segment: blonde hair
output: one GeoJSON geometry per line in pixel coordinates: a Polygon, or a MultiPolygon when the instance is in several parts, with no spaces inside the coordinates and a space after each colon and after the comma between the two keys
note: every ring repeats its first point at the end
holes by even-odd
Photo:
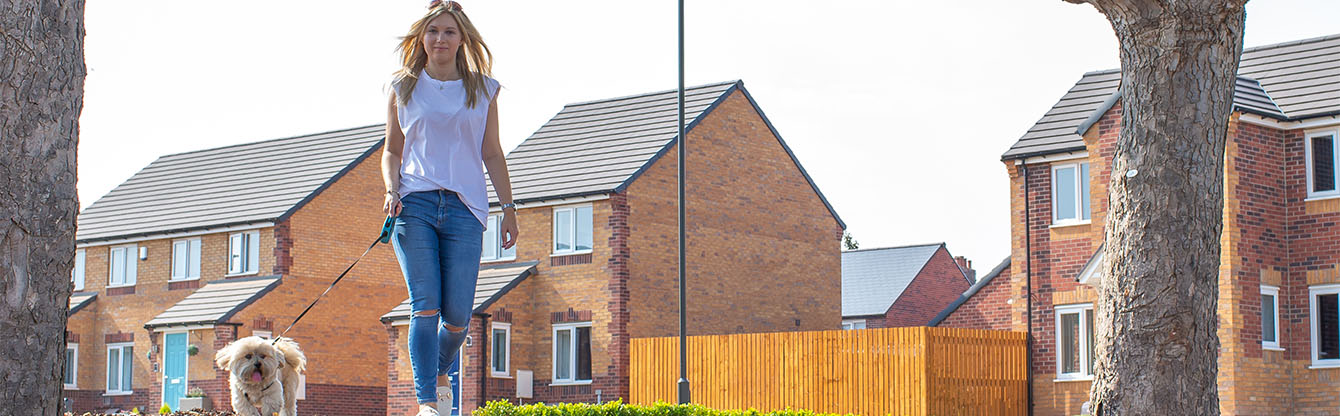
{"type": "Polygon", "coordinates": [[[396,71],[392,85],[398,104],[403,107],[409,102],[418,80],[418,75],[427,64],[427,54],[423,44],[422,37],[431,21],[443,14],[450,14],[455,20],[462,34],[462,43],[456,52],[455,64],[467,95],[466,105],[470,108],[475,107],[480,96],[489,94],[485,91],[484,78],[491,75],[492,54],[476,29],[461,9],[460,5],[452,0],[432,4],[428,13],[411,26],[408,34],[401,38],[397,50],[401,52],[402,68],[396,71]]]}

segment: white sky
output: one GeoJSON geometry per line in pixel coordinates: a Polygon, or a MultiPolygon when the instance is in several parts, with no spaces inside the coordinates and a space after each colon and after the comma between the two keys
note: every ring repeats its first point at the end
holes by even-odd
{"type": "MultiPolygon", "coordinates": [[[[687,1],[687,85],[741,79],[863,248],[944,241],[954,255],[967,255],[982,274],[1009,254],[1008,177],[999,156],[1086,71],[1119,67],[1115,38],[1107,21],[1090,6],[1055,0],[857,1],[691,0],[687,1]]],[[[427,1],[261,1],[195,2],[159,1],[89,1],[86,16],[87,79],[78,160],[80,205],[85,207],[161,155],[385,122],[384,85],[395,67],[394,43],[423,11],[427,1]]],[[[676,1],[585,0],[581,1],[461,1],[495,54],[494,75],[506,88],[499,98],[502,145],[509,151],[568,103],[677,88],[676,1]]],[[[1333,0],[1257,0],[1249,3],[1245,45],[1249,47],[1340,33],[1340,2],[1333,0]]]]}

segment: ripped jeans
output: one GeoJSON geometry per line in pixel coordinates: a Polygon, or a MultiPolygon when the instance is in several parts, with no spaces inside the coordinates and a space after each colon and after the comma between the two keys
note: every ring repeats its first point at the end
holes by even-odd
{"type": "Polygon", "coordinates": [[[417,403],[436,402],[437,376],[446,373],[451,363],[459,357],[458,353],[465,339],[472,312],[482,246],[483,226],[453,191],[439,190],[412,193],[401,198],[402,209],[395,221],[392,244],[407,283],[412,309],[408,337],[409,356],[414,377],[417,403]]]}

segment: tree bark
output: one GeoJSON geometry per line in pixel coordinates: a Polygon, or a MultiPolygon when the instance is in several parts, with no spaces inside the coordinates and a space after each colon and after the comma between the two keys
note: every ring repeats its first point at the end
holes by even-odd
{"type": "Polygon", "coordinates": [[[1095,415],[1218,415],[1219,409],[1217,390],[1218,325],[1217,304],[1223,198],[1223,156],[1244,27],[1246,0],[1088,0],[1111,22],[1119,41],[1122,66],[1122,123],[1111,172],[1104,266],[1095,313],[1096,347],[1095,379],[1090,393],[1095,415]]]}
{"type": "Polygon", "coordinates": [[[83,55],[84,1],[0,0],[0,139],[4,139],[0,149],[0,352],[0,406],[7,415],[52,415],[60,413],[65,355],[65,333],[74,249],[75,218],[78,208],[76,190],[76,148],[86,69],[83,55]]]}

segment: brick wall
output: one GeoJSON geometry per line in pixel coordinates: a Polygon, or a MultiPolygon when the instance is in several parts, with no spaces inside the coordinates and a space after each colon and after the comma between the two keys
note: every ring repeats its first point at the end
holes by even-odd
{"type": "Polygon", "coordinates": [[[886,313],[883,327],[925,326],[946,307],[955,300],[970,286],[963,272],[944,246],[941,246],[931,257],[896,300],[892,304],[886,313]]]}
{"type": "MultiPolygon", "coordinates": [[[[742,91],[736,90],[701,120],[688,135],[687,229],[688,329],[690,335],[813,330],[829,330],[840,327],[840,227],[742,91]]],[[[678,292],[676,176],[677,149],[672,147],[628,187],[630,269],[630,334],[633,338],[677,335],[678,326],[678,292]]]]}

